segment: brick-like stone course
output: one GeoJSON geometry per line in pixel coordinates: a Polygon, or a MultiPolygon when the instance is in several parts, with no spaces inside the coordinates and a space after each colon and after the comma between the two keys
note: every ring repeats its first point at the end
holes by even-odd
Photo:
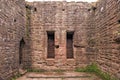
{"type": "MultiPolygon", "coordinates": [[[[88,41],[93,43],[88,44],[90,45],[88,46],[93,48],[91,49],[96,49],[92,51],[92,52],[94,56],[95,54],[93,62],[94,61],[96,61],[99,65],[103,71],[108,72],[115,76],[120,78],[120,55],[119,51],[120,53],[119,47],[120,47],[119,43],[119,39],[120,35],[119,36],[120,22],[119,24],[120,16],[120,1],[118,0],[99,0],[94,6],[97,8],[95,9],[91,8],[90,13],[91,13],[88,20],[88,34],[89,34],[87,38],[89,38],[88,41]]],[[[88,53],[90,54],[89,50],[88,53]]]]}
{"type": "Polygon", "coordinates": [[[27,3],[32,7],[31,10],[31,28],[30,26],[31,34],[30,32],[31,44],[32,66],[33,68],[56,69],[73,69],[78,65],[82,67],[83,66],[88,63],[87,58],[87,57],[85,49],[87,47],[85,47],[87,43],[86,42],[86,33],[85,28],[87,27],[86,22],[86,21],[88,14],[88,7],[91,6],[87,3],[83,2],[77,2],[79,3],[73,2],[34,2],[32,3],[27,3]],[[47,56],[47,31],[55,31],[55,45],[59,45],[59,48],[55,48],[55,59],[48,59],[47,56]],[[74,53],[74,58],[72,59],[67,59],[66,56],[66,33],[70,31],[74,31],[73,45],[74,53]]]}
{"type": "Polygon", "coordinates": [[[23,36],[24,38],[25,30],[25,8],[24,4],[25,6],[25,1],[23,0],[0,0],[0,75],[1,79],[5,80],[10,79],[8,78],[12,76],[12,75],[18,71],[19,65],[19,59],[18,61],[19,53],[19,43],[22,38],[23,36]]]}
{"type": "Polygon", "coordinates": [[[26,68],[45,69],[49,70],[54,69],[63,69],[67,70],[73,69],[76,67],[82,67],[92,62],[97,62],[101,69],[104,71],[108,72],[117,77],[120,78],[120,44],[119,46],[120,40],[120,6],[120,1],[118,0],[100,0],[96,3],[88,4],[90,3],[80,2],[54,2],[56,1],[50,2],[34,2],[30,3],[26,2],[26,5],[24,0],[0,0],[0,55],[0,79],[6,80],[8,79],[9,80],[11,76],[12,76],[17,73],[20,68],[26,68]],[[59,48],[55,48],[55,58],[53,59],[48,59],[47,56],[47,31],[55,31],[55,45],[58,46],[59,44],[59,48]],[[67,59],[66,56],[66,33],[72,31],[74,31],[73,42],[73,48],[74,58],[72,59],[67,59]],[[22,51],[21,49],[22,55],[22,63],[21,65],[19,64],[20,42],[22,40],[24,44],[22,51]]]}

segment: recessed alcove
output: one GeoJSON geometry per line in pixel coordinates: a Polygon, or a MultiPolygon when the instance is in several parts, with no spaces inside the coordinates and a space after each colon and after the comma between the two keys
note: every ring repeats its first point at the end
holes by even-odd
{"type": "Polygon", "coordinates": [[[34,11],[37,12],[37,8],[34,8],[34,11]]]}
{"type": "Polygon", "coordinates": [[[25,42],[23,38],[22,38],[19,44],[19,64],[21,65],[23,62],[23,52],[25,44],[25,42]]]}
{"type": "Polygon", "coordinates": [[[120,44],[120,36],[116,36],[114,39],[114,40],[116,43],[120,44]]]}
{"type": "Polygon", "coordinates": [[[55,35],[54,31],[48,31],[47,34],[47,45],[48,43],[47,50],[47,58],[55,58],[55,48],[54,50],[55,46],[54,48],[55,44],[55,35]]]}
{"type": "Polygon", "coordinates": [[[119,25],[120,24],[120,20],[118,20],[119,25]]]}

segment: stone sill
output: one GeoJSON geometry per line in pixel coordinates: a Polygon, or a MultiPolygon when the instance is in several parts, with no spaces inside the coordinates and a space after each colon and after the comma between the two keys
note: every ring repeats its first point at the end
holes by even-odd
{"type": "Polygon", "coordinates": [[[48,58],[45,60],[55,60],[55,58],[48,58]]]}

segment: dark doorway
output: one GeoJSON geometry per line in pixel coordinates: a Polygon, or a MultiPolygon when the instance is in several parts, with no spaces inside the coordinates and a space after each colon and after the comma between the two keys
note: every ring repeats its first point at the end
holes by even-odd
{"type": "Polygon", "coordinates": [[[25,43],[23,39],[20,41],[19,50],[19,64],[22,64],[23,60],[23,52],[25,43]]]}
{"type": "Polygon", "coordinates": [[[74,32],[67,32],[67,40],[66,44],[67,42],[66,48],[67,46],[67,58],[73,58],[74,54],[73,56],[73,38],[74,32]]]}
{"type": "Polygon", "coordinates": [[[47,51],[47,58],[55,58],[55,50],[54,49],[55,45],[54,41],[55,43],[54,35],[54,31],[51,31],[47,32],[48,41],[47,39],[48,42],[47,51]]]}

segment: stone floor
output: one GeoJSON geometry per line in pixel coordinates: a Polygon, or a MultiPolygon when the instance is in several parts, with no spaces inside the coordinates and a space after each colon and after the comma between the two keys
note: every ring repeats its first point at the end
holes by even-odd
{"type": "Polygon", "coordinates": [[[17,79],[18,80],[102,80],[100,79],[96,76],[93,74],[84,73],[76,72],[49,72],[39,73],[35,73],[31,72],[33,73],[27,73],[23,76],[17,79]]]}

